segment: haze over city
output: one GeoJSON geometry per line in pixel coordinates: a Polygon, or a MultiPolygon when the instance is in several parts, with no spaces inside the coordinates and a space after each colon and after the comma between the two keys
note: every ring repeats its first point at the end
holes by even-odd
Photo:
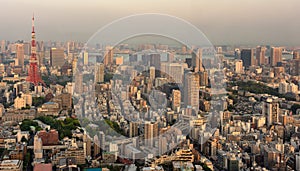
{"type": "Polygon", "coordinates": [[[54,0],[50,1],[30,0],[11,0],[1,4],[0,15],[0,171],[132,171],[295,171],[300,171],[300,43],[299,0],[124,0],[54,0]]]}
{"type": "Polygon", "coordinates": [[[298,46],[300,42],[298,38],[300,23],[298,21],[300,1],[296,0],[290,0],[286,1],[282,0],[249,0],[245,1],[235,0],[181,0],[165,1],[155,0],[149,1],[141,0],[113,0],[109,1],[99,0],[86,0],[88,1],[66,0],[62,1],[54,0],[47,2],[35,0],[12,0],[3,2],[0,12],[0,38],[13,41],[18,40],[30,40],[29,32],[31,23],[28,19],[35,13],[36,17],[36,26],[39,31],[37,34],[40,40],[56,40],[63,41],[72,40],[84,42],[99,29],[105,25],[117,19],[130,15],[144,13],[159,13],[172,15],[188,21],[200,29],[214,45],[248,45],[267,44],[287,46],[298,46]]]}

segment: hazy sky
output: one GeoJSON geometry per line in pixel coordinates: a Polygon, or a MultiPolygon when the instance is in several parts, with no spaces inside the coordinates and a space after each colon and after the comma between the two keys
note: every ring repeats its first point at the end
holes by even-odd
{"type": "Polygon", "coordinates": [[[32,13],[34,12],[36,17],[37,40],[76,40],[85,42],[100,28],[116,19],[134,14],[147,13],[160,13],[172,15],[188,21],[200,29],[208,38],[214,44],[248,44],[252,45],[259,44],[288,45],[293,45],[300,46],[300,22],[299,18],[300,14],[300,0],[50,0],[7,0],[1,1],[0,14],[0,39],[17,40],[30,40],[31,20],[32,13]]]}

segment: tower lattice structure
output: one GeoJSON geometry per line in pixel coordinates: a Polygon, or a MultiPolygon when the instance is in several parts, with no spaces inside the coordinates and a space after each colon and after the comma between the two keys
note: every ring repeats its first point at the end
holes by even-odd
{"type": "Polygon", "coordinates": [[[34,15],[32,18],[32,27],[31,48],[30,65],[28,73],[27,81],[35,85],[37,85],[41,84],[45,86],[45,84],[41,78],[40,73],[39,74],[38,62],[36,52],[36,42],[35,37],[34,20],[34,15]]]}

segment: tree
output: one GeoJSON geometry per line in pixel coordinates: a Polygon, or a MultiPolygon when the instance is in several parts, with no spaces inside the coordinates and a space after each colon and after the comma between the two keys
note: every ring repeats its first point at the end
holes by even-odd
{"type": "Polygon", "coordinates": [[[300,105],[299,104],[296,104],[292,105],[291,109],[294,115],[295,113],[296,115],[297,110],[300,109],[300,105]]]}
{"type": "Polygon", "coordinates": [[[22,136],[21,141],[22,142],[26,142],[27,144],[28,140],[24,137],[26,136],[22,136]]]}

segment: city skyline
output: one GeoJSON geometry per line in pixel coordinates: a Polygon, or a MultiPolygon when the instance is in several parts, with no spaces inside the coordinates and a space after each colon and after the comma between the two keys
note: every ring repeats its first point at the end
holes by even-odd
{"type": "Polygon", "coordinates": [[[300,170],[300,43],[297,39],[298,32],[297,11],[297,1],[293,0],[283,3],[279,0],[251,1],[227,0],[191,0],[187,1],[179,0],[168,1],[122,0],[105,1],[101,0],[72,1],[68,0],[62,1],[54,0],[49,3],[41,3],[37,0],[10,0],[0,12],[0,129],[0,171],[60,171],[64,170],[87,171],[113,171],[117,170],[164,171],[194,170],[201,171],[283,171],[300,170]]]}

